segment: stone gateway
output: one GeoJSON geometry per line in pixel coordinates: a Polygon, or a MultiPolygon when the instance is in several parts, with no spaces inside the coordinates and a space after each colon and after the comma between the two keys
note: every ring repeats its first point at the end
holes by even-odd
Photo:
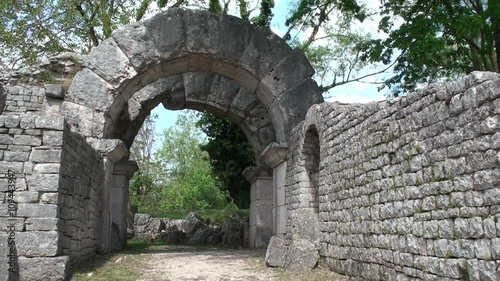
{"type": "Polygon", "coordinates": [[[13,73],[0,73],[0,188],[4,195],[8,194],[10,172],[16,175],[13,200],[17,205],[15,216],[10,218],[8,197],[1,202],[0,229],[0,281],[15,278],[22,280],[67,280],[70,276],[70,267],[101,253],[124,248],[127,239],[128,183],[138,166],[130,159],[128,150],[147,115],[159,104],[170,110],[189,109],[209,112],[237,123],[246,135],[256,154],[256,166],[245,169],[244,174],[251,184],[251,204],[248,243],[251,247],[266,247],[272,237],[267,263],[294,271],[312,269],[322,258],[331,270],[363,280],[500,280],[500,75],[491,73],[473,73],[459,81],[432,85],[402,98],[367,104],[324,103],[319,89],[312,77],[313,69],[301,50],[292,49],[280,38],[265,28],[257,28],[241,19],[192,10],[170,9],[144,22],[131,24],[116,31],[85,58],[64,54],[46,63],[13,73]],[[9,270],[9,232],[15,230],[15,273],[9,270]],[[48,72],[57,83],[43,81],[48,72]]]}

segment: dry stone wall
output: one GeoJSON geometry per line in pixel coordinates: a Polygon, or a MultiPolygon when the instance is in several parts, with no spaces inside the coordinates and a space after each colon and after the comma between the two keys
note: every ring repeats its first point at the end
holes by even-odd
{"type": "Polygon", "coordinates": [[[84,137],[70,131],[69,127],[66,127],[64,132],[61,165],[61,176],[59,197],[62,243],[62,254],[69,256],[73,265],[95,256],[96,250],[96,233],[97,217],[100,206],[98,203],[102,194],[100,194],[101,186],[104,181],[104,168],[102,156],[87,143],[84,137]]]}
{"type": "Polygon", "coordinates": [[[420,91],[398,99],[367,104],[353,104],[325,103],[311,107],[305,121],[291,133],[286,195],[289,211],[287,231],[287,245],[293,245],[297,225],[292,217],[307,212],[311,198],[309,190],[313,181],[305,173],[307,164],[304,160],[304,141],[307,130],[314,126],[318,129],[320,154],[318,191],[319,201],[320,254],[331,269],[339,273],[366,280],[500,280],[500,75],[488,73],[474,73],[461,81],[431,85],[420,91]]]}
{"type": "Polygon", "coordinates": [[[60,230],[63,224],[60,219],[60,211],[58,198],[59,186],[61,179],[60,168],[63,146],[62,137],[65,124],[63,116],[42,116],[30,113],[20,114],[11,114],[0,115],[0,165],[2,172],[0,176],[1,194],[0,206],[1,210],[0,219],[1,267],[0,280],[7,280],[9,273],[13,279],[18,278],[22,280],[42,280],[46,278],[53,280],[61,280],[68,274],[69,260],[68,256],[62,256],[61,242],[62,238],[60,230]],[[43,268],[47,264],[55,264],[57,268],[43,268]]]}

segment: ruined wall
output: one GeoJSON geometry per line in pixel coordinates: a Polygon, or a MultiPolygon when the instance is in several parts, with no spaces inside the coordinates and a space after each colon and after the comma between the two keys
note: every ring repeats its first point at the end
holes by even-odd
{"type": "Polygon", "coordinates": [[[85,138],[70,131],[67,125],[64,132],[62,151],[61,168],[61,177],[59,199],[62,241],[62,254],[69,256],[73,265],[94,256],[96,252],[96,228],[98,208],[99,192],[104,180],[104,169],[102,161],[102,156],[97,152],[86,142],[85,138]]]}
{"type": "Polygon", "coordinates": [[[428,280],[500,280],[500,170],[499,166],[500,140],[500,77],[494,74],[474,73],[461,81],[432,85],[420,91],[398,99],[367,104],[345,105],[334,103],[326,103],[311,107],[305,121],[292,132],[289,141],[287,184],[287,201],[290,213],[287,228],[287,243],[291,245],[297,224],[293,219],[293,214],[300,214],[312,206],[314,181],[307,172],[307,162],[304,145],[306,132],[314,125],[318,129],[320,154],[318,190],[319,199],[320,255],[325,259],[329,267],[336,272],[369,280],[410,280],[414,278],[428,280]]]}
{"type": "Polygon", "coordinates": [[[62,146],[61,138],[64,128],[64,119],[60,116],[41,116],[34,114],[11,114],[0,115],[0,184],[1,188],[0,209],[0,239],[1,265],[0,279],[5,281],[10,271],[12,276],[20,276],[21,280],[37,280],[36,275],[57,280],[57,276],[67,275],[69,257],[61,256],[61,239],[58,200],[62,146]],[[48,264],[54,264],[54,268],[47,267],[48,264]]]}
{"type": "Polygon", "coordinates": [[[41,110],[45,96],[45,92],[43,87],[23,85],[14,86],[6,87],[4,92],[5,96],[5,103],[4,112],[15,112],[24,113],[28,111],[37,111],[41,110]]]}

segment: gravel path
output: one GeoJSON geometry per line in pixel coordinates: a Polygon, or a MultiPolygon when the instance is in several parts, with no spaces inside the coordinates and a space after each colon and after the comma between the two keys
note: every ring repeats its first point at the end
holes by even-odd
{"type": "Polygon", "coordinates": [[[151,256],[144,260],[147,269],[138,281],[173,280],[171,281],[184,280],[204,280],[208,281],[223,280],[275,280],[273,272],[262,267],[255,260],[262,255],[262,251],[248,250],[195,250],[193,253],[193,248],[180,246],[164,251],[145,254],[151,256]]]}
{"type": "Polygon", "coordinates": [[[314,270],[307,273],[287,273],[282,270],[278,269],[267,268],[264,263],[264,259],[265,251],[259,250],[207,249],[183,246],[163,246],[162,250],[143,252],[141,258],[144,268],[141,272],[141,277],[136,281],[157,281],[161,280],[180,281],[202,281],[221,281],[226,280],[243,281],[255,281],[259,280],[274,281],[341,281],[345,279],[323,268],[314,270]]]}

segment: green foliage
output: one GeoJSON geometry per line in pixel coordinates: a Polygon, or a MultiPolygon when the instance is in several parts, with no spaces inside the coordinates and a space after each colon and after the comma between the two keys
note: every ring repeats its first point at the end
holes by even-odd
{"type": "Polygon", "coordinates": [[[237,0],[239,1],[240,17],[245,20],[248,21],[249,21],[249,18],[250,14],[248,10],[247,3],[245,0],[237,0]]]}
{"type": "MultiPolygon", "coordinates": [[[[380,10],[374,12],[368,10],[362,5],[362,1],[350,0],[325,1],[321,0],[300,0],[288,18],[286,23],[290,28],[285,38],[292,39],[291,31],[296,30],[300,32],[306,29],[312,30],[312,34],[302,45],[317,70],[324,71],[328,66],[327,62],[332,59],[336,61],[343,58],[353,64],[360,64],[360,69],[373,63],[385,65],[384,71],[390,69],[394,74],[385,80],[381,88],[388,87],[391,93],[396,96],[404,92],[414,90],[419,84],[435,82],[439,79],[451,78],[468,73],[474,70],[500,72],[500,2],[491,0],[475,1],[452,0],[448,1],[404,1],[396,0],[380,1],[380,10]],[[348,42],[336,42],[333,49],[329,44],[343,35],[348,35],[347,29],[337,29],[341,31],[330,35],[328,31],[333,16],[338,18],[352,28],[353,20],[362,21],[368,18],[379,19],[378,29],[389,36],[382,38],[357,38],[349,36],[348,42]],[[322,43],[308,50],[312,44],[318,40],[317,35],[319,30],[326,30],[326,35],[321,38],[329,40],[327,44],[322,43]],[[332,55],[340,50],[345,53],[338,56],[332,55]]],[[[324,91],[339,84],[339,77],[345,76],[346,71],[350,74],[351,65],[341,63],[337,70],[333,68],[325,72],[327,76],[333,76],[331,85],[323,86],[324,91]]],[[[359,80],[351,76],[347,79],[340,79],[340,84],[359,80]]]]}
{"type": "Polygon", "coordinates": [[[110,36],[112,31],[118,27],[129,22],[130,17],[134,15],[136,10],[135,5],[137,1],[131,0],[55,0],[3,0],[0,4],[0,55],[4,67],[12,67],[34,63],[40,57],[53,55],[65,51],[71,51],[79,53],[89,52],[92,47],[97,46],[99,42],[110,36]]]}
{"type": "Polygon", "coordinates": [[[251,19],[251,22],[256,25],[259,26],[269,27],[273,16],[272,11],[275,5],[274,0],[261,0],[260,13],[259,15],[251,19]]]}
{"type": "Polygon", "coordinates": [[[130,184],[131,204],[138,206],[140,212],[149,213],[156,213],[175,210],[194,210],[231,208],[226,193],[219,189],[220,184],[219,179],[213,176],[207,153],[201,150],[199,146],[205,142],[201,131],[196,126],[196,117],[192,114],[180,115],[175,125],[165,130],[162,135],[162,145],[156,152],[153,158],[147,159],[149,170],[148,175],[141,171],[133,177],[130,184]]]}
{"type": "Polygon", "coordinates": [[[213,173],[220,179],[222,190],[229,192],[230,196],[238,207],[244,209],[249,207],[250,186],[247,180],[243,177],[242,172],[246,167],[254,165],[254,154],[247,138],[238,126],[225,119],[221,119],[211,114],[206,113],[200,114],[200,118],[197,124],[208,137],[208,142],[202,145],[201,149],[208,152],[213,173]]]}
{"type": "Polygon", "coordinates": [[[218,14],[221,14],[222,12],[223,11],[219,1],[217,0],[209,0],[209,6],[208,11],[218,14]]]}

